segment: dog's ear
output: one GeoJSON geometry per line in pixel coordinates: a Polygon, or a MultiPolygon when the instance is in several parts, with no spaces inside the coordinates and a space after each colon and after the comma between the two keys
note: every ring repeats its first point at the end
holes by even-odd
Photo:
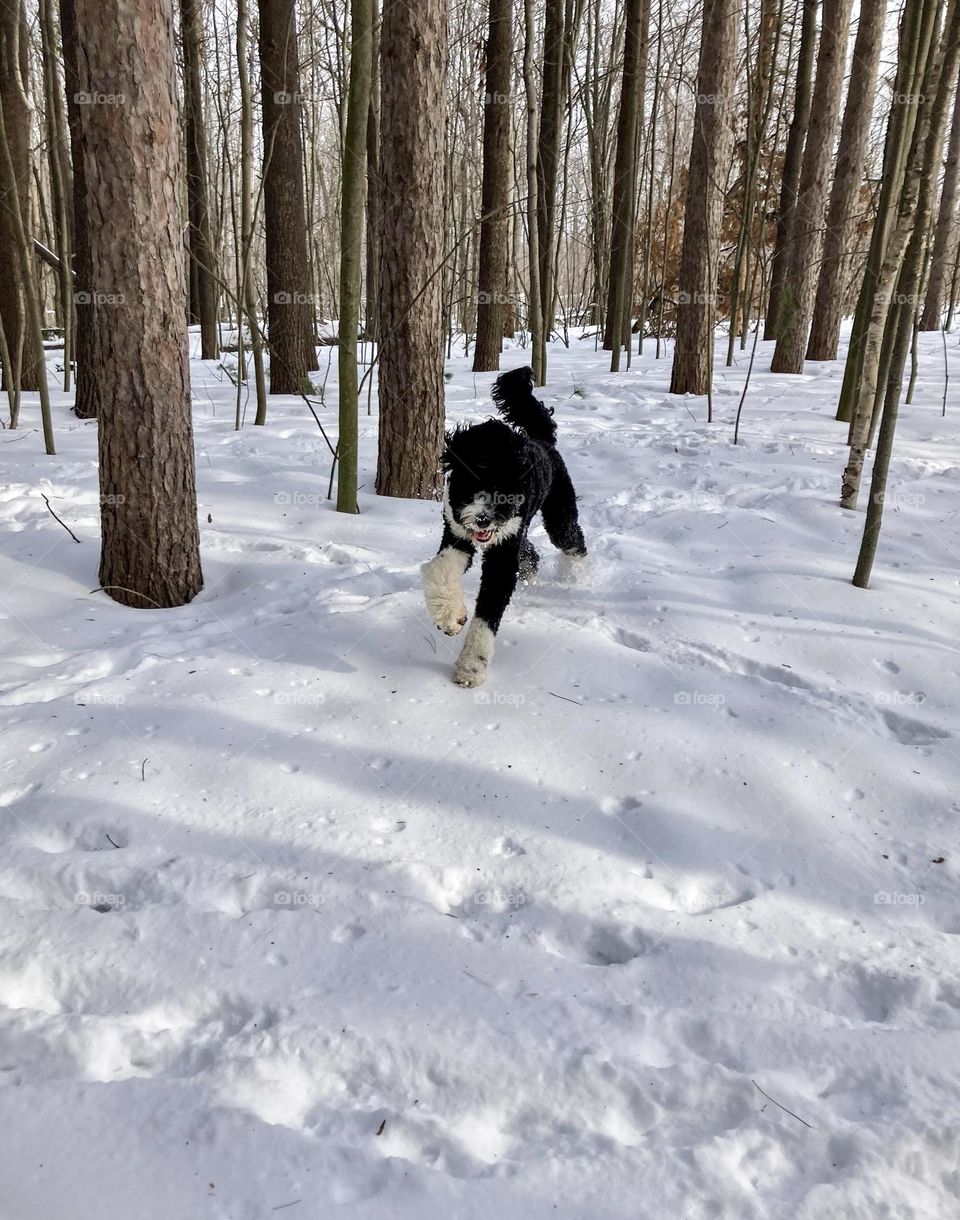
{"type": "Polygon", "coordinates": [[[458,461],[457,450],[457,442],[462,430],[462,424],[453,429],[444,431],[444,445],[441,455],[441,467],[445,475],[449,474],[458,461]]]}

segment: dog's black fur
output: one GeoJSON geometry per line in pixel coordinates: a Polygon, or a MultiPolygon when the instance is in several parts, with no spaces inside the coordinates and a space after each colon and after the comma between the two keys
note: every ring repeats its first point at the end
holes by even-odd
{"type": "Polygon", "coordinates": [[[453,677],[460,685],[479,685],[485,678],[495,635],[520,577],[533,577],[540,558],[526,535],[535,516],[540,511],[550,542],[568,556],[585,556],[586,547],[578,520],[576,494],[565,465],[555,445],[556,427],[551,412],[533,394],[533,370],[523,368],[500,375],[493,388],[492,396],[503,421],[492,419],[447,433],[442,462],[446,477],[443,535],[437,557],[424,567],[424,588],[428,606],[439,629],[456,635],[467,621],[459,579],[480,550],[483,566],[475,614],[453,677]]]}

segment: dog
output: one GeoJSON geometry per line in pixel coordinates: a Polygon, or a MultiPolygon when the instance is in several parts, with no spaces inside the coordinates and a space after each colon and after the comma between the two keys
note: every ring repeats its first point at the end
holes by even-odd
{"type": "Polygon", "coordinates": [[[527,367],[502,374],[493,385],[492,396],[501,418],[447,432],[441,461],[445,476],[443,503],[443,531],[438,554],[421,568],[426,607],[438,629],[451,636],[459,634],[468,621],[461,580],[478,552],[482,558],[482,573],[475,611],[453,672],[453,682],[465,688],[479,687],[486,679],[493,654],[495,637],[519,579],[531,580],[537,571],[540,559],[527,534],[535,515],[540,512],[550,542],[567,556],[586,556],[586,545],[578,520],[577,497],[565,464],[557,449],[553,412],[533,395],[533,370],[527,367]]]}

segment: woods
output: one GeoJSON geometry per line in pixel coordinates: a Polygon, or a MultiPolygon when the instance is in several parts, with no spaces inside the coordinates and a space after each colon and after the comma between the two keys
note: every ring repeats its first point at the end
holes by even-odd
{"type": "MultiPolygon", "coordinates": [[[[104,405],[130,395],[137,358],[113,369],[110,353],[130,342],[141,352],[176,319],[196,328],[199,358],[228,362],[237,387],[236,424],[242,427],[251,395],[257,425],[268,422],[266,391],[324,404],[323,346],[338,344],[337,505],[357,511],[357,428],[368,398],[379,403],[378,494],[436,497],[444,413],[444,360],[460,349],[478,372],[498,370],[504,345],[527,346],[538,384],[548,382],[551,344],[603,346],[618,373],[648,339],[671,367],[670,392],[704,396],[713,421],[716,348],[732,367],[752,332],[775,344],[769,368],[790,375],[838,356],[846,318],[852,318],[837,416],[851,444],[840,502],[852,511],[878,435],[884,438],[874,479],[880,487],[914,333],[952,327],[957,295],[960,110],[957,99],[957,5],[949,0],[894,6],[850,0],[693,0],[673,7],[660,0],[431,0],[414,8],[372,0],[261,0],[157,0],[157,14],[171,31],[175,139],[164,172],[173,193],[153,190],[127,235],[153,234],[154,255],[139,240],[128,256],[164,260],[167,287],[140,315],[116,304],[118,267],[107,270],[104,183],[116,179],[119,194],[146,172],[147,150],[122,147],[136,129],[107,121],[131,107],[117,85],[82,61],[87,40],[102,39],[105,17],[76,0],[0,3],[4,190],[0,250],[9,271],[0,290],[0,355],[11,427],[20,422],[22,393],[45,391],[41,343],[59,341],[63,384],[80,418],[99,418],[106,453],[114,451],[116,419],[104,405]]],[[[882,507],[872,501],[868,535],[876,534],[882,507]]],[[[189,445],[183,427],[166,435],[174,447],[189,445]]],[[[47,446],[54,445],[49,409],[43,410],[47,446]]]]}

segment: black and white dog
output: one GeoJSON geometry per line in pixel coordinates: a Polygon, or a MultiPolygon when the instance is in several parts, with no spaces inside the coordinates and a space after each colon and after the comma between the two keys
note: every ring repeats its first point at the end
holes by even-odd
{"type": "Polygon", "coordinates": [[[453,673],[454,682],[467,688],[483,684],[494,650],[494,639],[519,577],[530,580],[538,570],[539,556],[527,537],[533,517],[541,511],[548,538],[562,552],[573,557],[586,555],[584,537],[578,522],[576,494],[564,463],[555,446],[556,428],[551,412],[533,394],[533,371],[528,367],[501,374],[491,393],[504,422],[492,419],[447,433],[442,462],[446,477],[443,505],[444,529],[438,554],[421,568],[426,606],[436,626],[450,636],[460,633],[468,619],[460,580],[478,551],[482,557],[482,574],[475,612],[453,673]]]}

